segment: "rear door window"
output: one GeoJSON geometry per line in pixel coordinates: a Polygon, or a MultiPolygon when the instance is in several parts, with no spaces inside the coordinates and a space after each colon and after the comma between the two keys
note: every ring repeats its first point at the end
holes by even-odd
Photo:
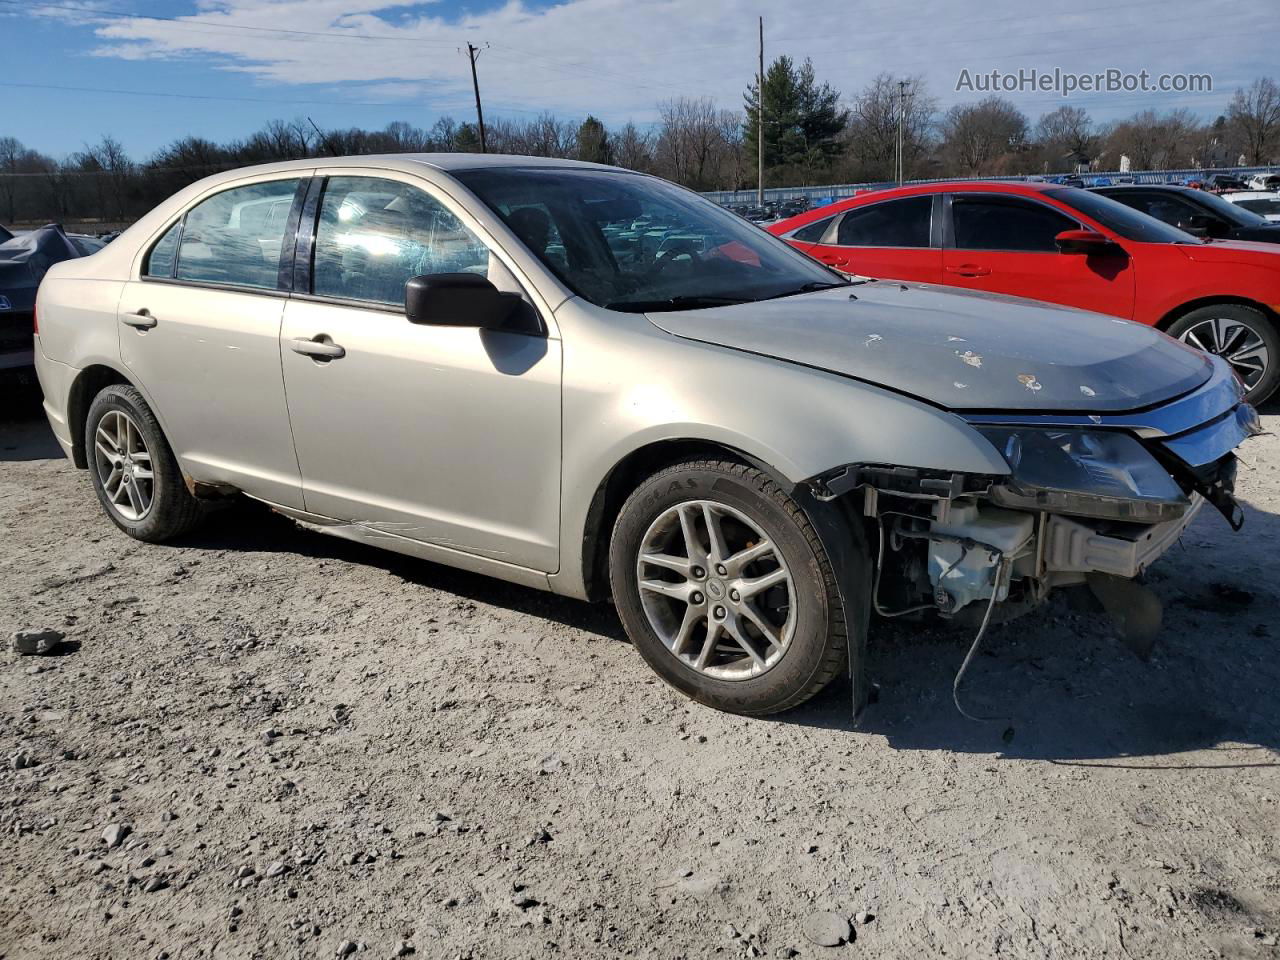
{"type": "MultiPolygon", "coordinates": [[[[191,209],[184,218],[176,272],[176,279],[263,289],[277,289],[289,210],[293,204],[299,179],[288,179],[232,188],[210,197],[191,209]]],[[[152,252],[148,275],[154,275],[156,251],[167,241],[167,234],[152,252]]]]}
{"type": "Polygon", "coordinates": [[[921,248],[929,247],[933,200],[931,195],[887,201],[847,212],[837,228],[837,245],[846,246],[921,248]]]}

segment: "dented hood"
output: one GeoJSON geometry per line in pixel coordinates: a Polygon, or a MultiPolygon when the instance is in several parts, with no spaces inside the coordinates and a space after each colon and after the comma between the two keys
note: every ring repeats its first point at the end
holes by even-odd
{"type": "Polygon", "coordinates": [[[1045,411],[1111,413],[1146,407],[1192,390],[1208,380],[1213,367],[1206,356],[1151,328],[1098,314],[997,295],[881,281],[773,300],[699,310],[648,314],[649,321],[676,336],[794,362],[880,385],[953,410],[1045,411]]]}

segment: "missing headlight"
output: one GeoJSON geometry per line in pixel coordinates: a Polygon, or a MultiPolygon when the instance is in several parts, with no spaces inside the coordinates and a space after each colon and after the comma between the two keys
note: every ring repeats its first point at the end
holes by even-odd
{"type": "Polygon", "coordinates": [[[1009,464],[1012,473],[1008,483],[990,488],[991,501],[1006,507],[1155,524],[1182,516],[1191,504],[1182,487],[1134,436],[1117,431],[985,426],[976,428],[995,446],[1009,464]]]}

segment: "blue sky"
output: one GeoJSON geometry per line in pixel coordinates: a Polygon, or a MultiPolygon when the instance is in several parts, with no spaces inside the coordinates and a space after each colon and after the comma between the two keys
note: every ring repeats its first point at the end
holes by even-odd
{"type": "Polygon", "coordinates": [[[186,133],[222,140],[243,136],[272,119],[310,116],[322,127],[380,127],[396,119],[427,126],[443,113],[469,120],[474,110],[464,44],[489,45],[478,62],[487,116],[531,116],[546,109],[575,119],[591,112],[611,123],[654,121],[658,101],[680,95],[713,97],[722,107],[738,108],[754,68],[757,14],[766,17],[766,55],[812,56],[819,76],[851,96],[881,71],[922,75],[944,107],[975,96],[954,91],[960,71],[1019,70],[1209,72],[1215,90],[1200,94],[1081,94],[1065,100],[1044,92],[1008,95],[1032,118],[1065,102],[1084,107],[1102,121],[1143,109],[1185,107],[1208,117],[1223,111],[1234,89],[1261,75],[1280,75],[1273,52],[1280,18],[1272,0],[1247,5],[1231,0],[1080,0],[1066,12],[1008,0],[983,3],[877,0],[844,5],[821,0],[747,4],[726,0],[564,0],[560,2],[435,2],[389,5],[383,0],[48,0],[0,0],[0,88],[6,95],[0,131],[50,154],[64,155],[105,134],[115,135],[137,158],[186,133]]]}

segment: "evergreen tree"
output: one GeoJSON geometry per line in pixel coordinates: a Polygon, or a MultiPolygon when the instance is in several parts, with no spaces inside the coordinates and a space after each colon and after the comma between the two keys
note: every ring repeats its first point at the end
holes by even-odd
{"type": "MultiPolygon", "coordinates": [[[[793,178],[798,168],[806,175],[829,165],[842,149],[837,138],[848,122],[849,113],[839,106],[839,93],[827,83],[818,85],[810,59],[797,67],[788,55],[776,59],[765,72],[763,95],[764,137],[764,161],[766,168],[791,168],[788,172],[793,178]]],[[[758,120],[761,98],[758,81],[750,86],[744,96],[746,116],[744,127],[745,155],[754,158],[757,150],[758,120]]]]}
{"type": "Polygon", "coordinates": [[[577,160],[613,165],[614,161],[612,145],[604,124],[592,115],[588,115],[579,127],[576,138],[577,144],[577,160]]]}
{"type": "Polygon", "coordinates": [[[455,135],[453,149],[459,152],[472,152],[477,153],[481,152],[481,145],[477,127],[468,121],[458,125],[455,135]]]}

